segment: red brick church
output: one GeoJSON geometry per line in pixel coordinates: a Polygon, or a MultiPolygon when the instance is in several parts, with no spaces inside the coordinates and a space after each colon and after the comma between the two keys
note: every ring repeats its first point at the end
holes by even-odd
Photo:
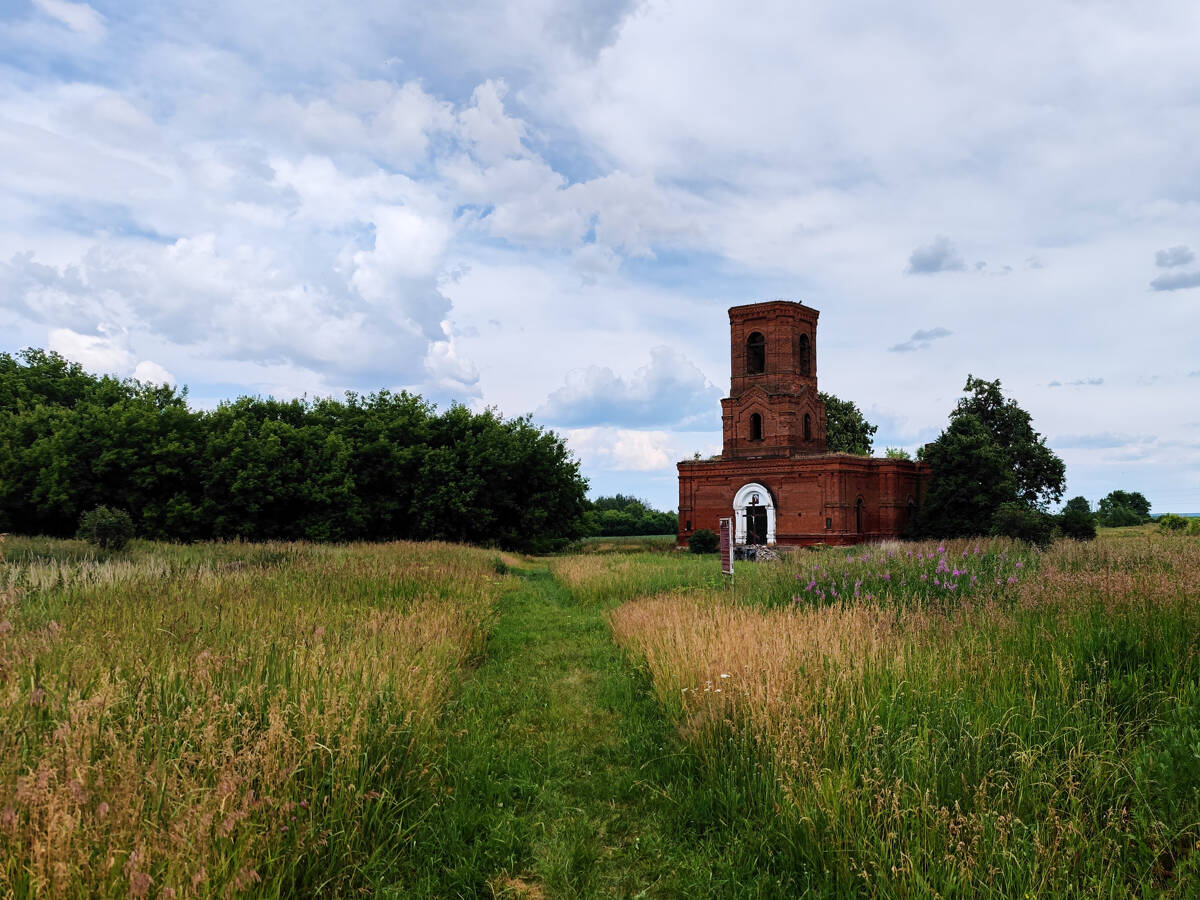
{"type": "Polygon", "coordinates": [[[818,395],[816,339],[818,311],[795,301],[770,301],[731,308],[731,395],[722,401],[723,451],[719,458],[679,462],[679,543],[685,545],[696,528],[717,531],[721,517],[734,517],[736,545],[848,544],[899,536],[914,514],[928,473],[927,465],[917,462],[828,452],[826,444],[826,411],[818,395]]]}

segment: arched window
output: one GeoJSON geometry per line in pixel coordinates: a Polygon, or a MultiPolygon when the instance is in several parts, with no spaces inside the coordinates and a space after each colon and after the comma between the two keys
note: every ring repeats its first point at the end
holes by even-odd
{"type": "Polygon", "coordinates": [[[810,414],[806,413],[804,417],[804,441],[811,441],[812,437],[811,418],[810,414]]]}
{"type": "Polygon", "coordinates": [[[810,340],[807,334],[801,334],[799,341],[799,370],[801,375],[808,376],[811,374],[811,351],[810,340]]]}
{"type": "Polygon", "coordinates": [[[746,374],[751,375],[762,374],[765,370],[765,339],[762,333],[754,332],[749,335],[746,345],[746,374]]]}
{"type": "Polygon", "coordinates": [[[750,440],[755,441],[761,441],[763,438],[763,433],[762,416],[757,413],[753,413],[750,418],[750,440]]]}

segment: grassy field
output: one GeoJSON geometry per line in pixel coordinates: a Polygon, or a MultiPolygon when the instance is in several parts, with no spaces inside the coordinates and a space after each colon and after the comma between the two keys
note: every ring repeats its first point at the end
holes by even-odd
{"type": "Polygon", "coordinates": [[[128,554],[98,559],[79,543],[8,539],[0,575],[0,896],[217,896],[243,892],[260,896],[347,895],[390,879],[408,852],[409,831],[422,803],[439,715],[467,665],[482,654],[501,587],[496,554],[446,545],[317,546],[284,544],[195,546],[137,545],[128,554]]]}
{"type": "Polygon", "coordinates": [[[666,535],[593,537],[581,539],[575,552],[585,554],[651,552],[670,553],[676,549],[677,537],[674,533],[666,535]]]}
{"type": "Polygon", "coordinates": [[[663,539],[598,540],[577,554],[536,561],[451,545],[137,545],[123,554],[100,558],[79,542],[8,538],[0,568],[0,896],[155,897],[295,896],[726,897],[731,896],[1200,897],[1200,539],[1117,528],[1090,545],[1063,543],[1044,553],[1002,540],[799,550],[776,563],[740,564],[730,584],[712,558],[669,552],[663,539]]]}
{"type": "MultiPolygon", "coordinates": [[[[1198,896],[1200,890],[1200,682],[1200,540],[1122,535],[1090,545],[1062,543],[1044,555],[997,542],[896,545],[822,554],[806,566],[793,566],[795,600],[779,606],[774,573],[763,569],[730,588],[676,591],[625,601],[610,614],[617,641],[646,662],[659,699],[687,740],[759,796],[764,832],[773,835],[779,872],[795,893],[844,894],[859,889],[886,896],[1198,896]]],[[[567,562],[587,594],[603,593],[607,579],[567,562]]],[[[624,566],[621,595],[637,594],[624,566]]]]}

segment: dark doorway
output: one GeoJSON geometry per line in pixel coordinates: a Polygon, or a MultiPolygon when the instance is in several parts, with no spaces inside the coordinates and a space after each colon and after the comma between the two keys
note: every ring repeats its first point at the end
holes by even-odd
{"type": "Polygon", "coordinates": [[[855,506],[856,524],[856,530],[860,535],[863,531],[863,499],[858,499],[855,506]]]}
{"type": "Polygon", "coordinates": [[[748,506],[746,510],[746,543],[753,545],[765,545],[767,541],[767,508],[760,506],[748,506]]]}

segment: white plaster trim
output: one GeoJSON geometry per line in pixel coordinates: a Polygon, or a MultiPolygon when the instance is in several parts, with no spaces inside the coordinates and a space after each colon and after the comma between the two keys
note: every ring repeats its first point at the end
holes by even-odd
{"type": "Polygon", "coordinates": [[[758,494],[758,505],[767,508],[767,545],[774,545],[776,541],[776,512],[771,494],[765,487],[758,483],[752,481],[739,489],[734,498],[733,503],[735,530],[735,544],[744,545],[746,541],[746,532],[745,511],[753,495],[758,494]]]}

